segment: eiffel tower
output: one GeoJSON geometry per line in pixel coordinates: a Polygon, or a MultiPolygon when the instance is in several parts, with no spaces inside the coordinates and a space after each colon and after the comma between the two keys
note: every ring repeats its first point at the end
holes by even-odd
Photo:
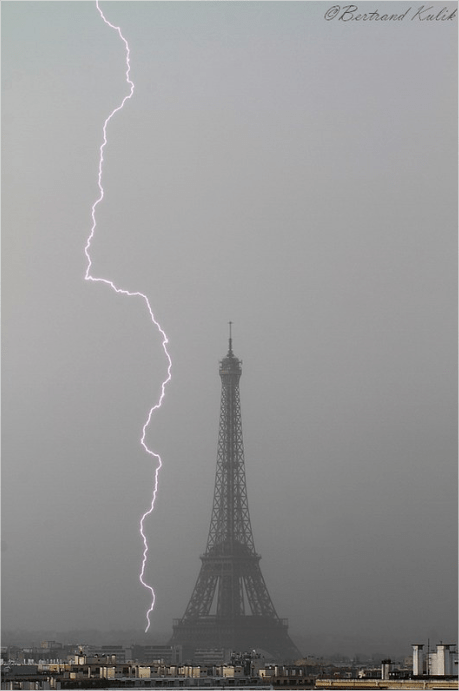
{"type": "Polygon", "coordinates": [[[192,657],[196,648],[227,648],[238,651],[260,648],[281,660],[296,659],[302,656],[289,637],[287,621],[278,617],[259,566],[260,557],[255,550],[247,499],[239,386],[243,362],[233,355],[230,321],[229,349],[219,368],[222,385],[216,475],[212,513],[206,549],[201,558],[202,566],[190,600],[183,617],[174,621],[171,645],[183,645],[184,658],[192,657]]]}

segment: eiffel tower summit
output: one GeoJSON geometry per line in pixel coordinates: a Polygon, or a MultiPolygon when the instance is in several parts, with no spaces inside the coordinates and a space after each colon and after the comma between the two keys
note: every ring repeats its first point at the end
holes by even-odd
{"type": "Polygon", "coordinates": [[[205,553],[200,557],[202,564],[196,584],[183,617],[174,621],[171,645],[183,645],[184,657],[191,657],[197,648],[228,648],[239,651],[260,648],[279,659],[296,659],[302,656],[289,637],[287,621],[277,615],[260,569],[260,557],[255,550],[248,505],[246,484],[239,388],[242,361],[233,355],[230,321],[229,346],[227,355],[220,361],[219,372],[222,384],[216,474],[211,520],[205,553]]]}

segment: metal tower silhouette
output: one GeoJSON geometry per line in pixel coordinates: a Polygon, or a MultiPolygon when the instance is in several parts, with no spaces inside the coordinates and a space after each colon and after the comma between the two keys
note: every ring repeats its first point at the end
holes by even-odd
{"type": "Polygon", "coordinates": [[[194,589],[183,618],[174,621],[171,644],[183,646],[185,656],[191,656],[196,648],[220,647],[241,650],[260,648],[280,658],[293,659],[300,657],[300,653],[289,637],[287,621],[279,618],[272,602],[259,566],[260,557],[255,550],[247,499],[239,387],[242,362],[232,354],[231,321],[228,354],[220,363],[219,372],[222,383],[216,476],[212,513],[206,551],[201,557],[202,566],[194,589]]]}

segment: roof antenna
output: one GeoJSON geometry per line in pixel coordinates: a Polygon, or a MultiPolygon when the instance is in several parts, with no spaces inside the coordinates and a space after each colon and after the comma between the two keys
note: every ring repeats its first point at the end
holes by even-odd
{"type": "Polygon", "coordinates": [[[229,321],[229,350],[228,354],[230,355],[234,354],[232,352],[232,321],[229,321]]]}

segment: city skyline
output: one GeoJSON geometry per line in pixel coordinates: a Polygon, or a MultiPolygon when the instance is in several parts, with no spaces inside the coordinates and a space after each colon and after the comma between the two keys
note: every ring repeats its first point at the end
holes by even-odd
{"type": "MultiPolygon", "coordinates": [[[[327,17],[324,2],[120,2],[100,3],[109,20],[120,25],[129,42],[135,95],[111,124],[104,176],[106,192],[93,249],[96,272],[148,297],[169,338],[173,372],[165,403],[148,428],[148,442],[163,458],[157,503],[147,526],[150,548],[146,579],[157,591],[151,632],[172,630],[172,620],[183,613],[205,548],[215,471],[219,390],[215,369],[232,319],[234,342],[246,368],[242,388],[245,454],[252,523],[267,585],[277,610],[289,619],[291,634],[445,639],[456,632],[457,534],[457,39],[455,22],[347,23],[327,17]]],[[[2,2],[3,86],[3,521],[2,536],[3,626],[7,629],[141,629],[149,602],[138,580],[142,549],[137,526],[151,496],[153,465],[138,443],[146,412],[156,399],[168,365],[143,307],[84,281],[84,248],[97,189],[97,159],[104,119],[126,92],[123,45],[102,22],[93,3],[2,2]]],[[[400,3],[381,2],[388,12],[400,12],[400,3]]]]}

